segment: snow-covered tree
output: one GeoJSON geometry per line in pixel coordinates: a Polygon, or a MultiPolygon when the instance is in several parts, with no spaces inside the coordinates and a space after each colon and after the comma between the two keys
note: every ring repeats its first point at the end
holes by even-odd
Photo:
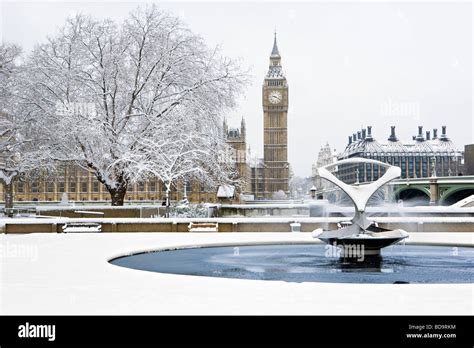
{"type": "MultiPolygon", "coordinates": [[[[145,179],[149,176],[160,179],[165,184],[167,207],[169,203],[169,196],[172,186],[179,181],[187,181],[196,180],[206,187],[216,187],[221,184],[238,183],[237,173],[232,159],[230,147],[226,143],[221,131],[215,125],[216,120],[212,117],[206,117],[206,113],[198,117],[189,117],[189,112],[182,110],[177,114],[162,123],[160,127],[155,128],[155,137],[139,140],[140,147],[142,151],[135,153],[135,158],[127,158],[133,173],[131,178],[136,181],[145,179]]],[[[190,114],[198,115],[200,110],[195,110],[190,114]]]]}
{"type": "Polygon", "coordinates": [[[13,89],[15,85],[14,80],[17,74],[17,61],[21,51],[19,46],[12,44],[1,44],[0,47],[0,135],[0,180],[4,186],[6,207],[11,208],[13,198],[12,191],[12,182],[18,173],[17,168],[13,161],[16,152],[15,149],[18,146],[16,137],[18,126],[15,121],[15,118],[10,114],[11,110],[7,110],[7,106],[12,102],[13,89]]]}
{"type": "Polygon", "coordinates": [[[4,187],[4,197],[6,210],[9,215],[12,213],[11,208],[13,208],[13,186],[16,180],[22,175],[27,174],[34,169],[38,169],[44,158],[42,150],[43,148],[40,135],[35,125],[35,120],[31,118],[27,108],[21,101],[20,97],[22,93],[22,82],[24,79],[24,72],[19,62],[21,52],[21,48],[14,44],[0,44],[0,181],[4,187]]]}
{"type": "Polygon", "coordinates": [[[278,190],[272,194],[272,199],[275,200],[286,200],[287,198],[287,197],[286,193],[282,190],[278,190]]]}
{"type": "MultiPolygon", "coordinates": [[[[132,12],[124,22],[118,24],[110,20],[98,20],[88,16],[78,15],[69,19],[59,33],[34,49],[26,62],[29,78],[29,90],[26,96],[30,100],[31,111],[40,122],[51,139],[51,153],[56,161],[71,161],[92,171],[100,182],[104,184],[111,195],[113,205],[122,205],[128,183],[139,179],[137,172],[146,176],[150,160],[160,160],[164,168],[169,167],[180,148],[187,156],[179,157],[180,168],[186,167],[191,158],[202,151],[193,147],[203,145],[194,141],[192,124],[205,125],[212,135],[220,123],[219,116],[228,108],[232,107],[246,79],[237,63],[221,55],[218,49],[209,49],[202,38],[194,34],[177,18],[164,13],[154,6],[132,12]]],[[[166,171],[155,164],[153,173],[166,171]]],[[[213,139],[219,148],[220,141],[213,139]]]]}

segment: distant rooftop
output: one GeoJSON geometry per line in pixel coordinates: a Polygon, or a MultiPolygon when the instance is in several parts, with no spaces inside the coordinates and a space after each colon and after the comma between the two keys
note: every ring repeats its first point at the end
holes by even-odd
{"type": "Polygon", "coordinates": [[[362,129],[353,134],[348,137],[349,141],[344,151],[340,157],[345,158],[349,157],[353,154],[358,153],[404,153],[408,154],[429,153],[438,153],[442,154],[451,153],[455,153],[461,155],[461,152],[457,149],[452,141],[448,137],[446,131],[446,126],[442,126],[442,134],[438,137],[437,129],[433,129],[433,135],[430,130],[423,134],[423,127],[419,126],[417,135],[413,137],[411,141],[407,142],[401,142],[396,135],[395,130],[395,126],[391,126],[391,132],[386,142],[378,142],[372,133],[372,127],[368,125],[367,129],[362,129]]]}

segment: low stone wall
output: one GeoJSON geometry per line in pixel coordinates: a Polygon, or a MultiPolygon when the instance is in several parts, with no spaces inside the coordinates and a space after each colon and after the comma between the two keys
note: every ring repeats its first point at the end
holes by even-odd
{"type": "MultiPolygon", "coordinates": [[[[188,232],[189,222],[177,222],[175,223],[171,222],[141,223],[131,223],[123,222],[117,223],[105,222],[101,223],[102,228],[102,232],[188,232]]],[[[291,228],[290,223],[280,223],[276,222],[260,223],[238,223],[229,222],[218,224],[218,232],[291,232],[291,228]]],[[[4,229],[5,233],[62,233],[62,229],[65,223],[47,223],[33,222],[20,224],[10,223],[6,223],[4,229]]],[[[301,223],[301,232],[310,232],[319,227],[327,226],[327,224],[317,223],[301,223]]],[[[330,228],[336,228],[335,224],[330,228]]]]}
{"type": "Polygon", "coordinates": [[[147,218],[159,216],[164,216],[166,208],[161,206],[151,207],[130,207],[125,206],[121,207],[72,207],[53,209],[55,208],[49,208],[37,209],[36,215],[41,216],[68,217],[66,218],[88,218],[92,217],[115,218],[147,218]]]}
{"type": "MultiPolygon", "coordinates": [[[[354,207],[350,206],[336,206],[328,203],[324,200],[315,200],[307,203],[290,203],[268,204],[257,203],[247,204],[216,205],[216,216],[225,218],[238,217],[246,217],[250,218],[265,217],[300,217],[304,216],[309,217],[337,217],[352,216],[354,213],[354,207]]],[[[368,206],[366,210],[367,216],[402,217],[470,217],[474,216],[474,207],[453,207],[431,206],[405,207],[400,207],[395,204],[389,204],[380,206],[368,206]]]]}
{"type": "Polygon", "coordinates": [[[307,205],[299,204],[301,205],[297,205],[289,207],[288,206],[282,207],[269,205],[263,206],[263,205],[256,207],[236,206],[229,205],[227,206],[220,206],[217,213],[219,217],[231,217],[235,216],[250,217],[258,217],[271,216],[280,217],[284,216],[289,217],[297,215],[300,216],[309,216],[309,210],[307,205]]]}
{"type": "MultiPolygon", "coordinates": [[[[97,222],[102,225],[102,232],[106,233],[127,232],[188,232],[188,228],[190,220],[169,220],[161,219],[157,221],[156,219],[134,221],[130,219],[129,221],[114,221],[114,219],[92,219],[87,221],[97,222]]],[[[209,219],[208,222],[213,223],[218,223],[218,232],[291,232],[291,224],[296,220],[280,221],[267,221],[247,219],[247,221],[233,221],[230,219],[209,219]]],[[[379,222],[380,227],[391,229],[402,229],[408,232],[474,232],[474,224],[469,221],[447,222],[427,221],[429,222],[379,222]]],[[[58,222],[36,219],[29,221],[24,220],[20,223],[15,223],[14,218],[11,222],[5,222],[4,233],[62,233],[62,227],[68,222],[63,220],[58,222]]],[[[301,225],[301,232],[310,232],[318,228],[331,229],[337,229],[337,222],[309,221],[312,219],[304,219],[308,221],[300,221],[301,225]]],[[[201,220],[194,222],[204,222],[201,220]]],[[[76,222],[80,220],[75,219],[76,222]]]]}
{"type": "Polygon", "coordinates": [[[462,223],[464,222],[456,223],[437,223],[430,222],[426,223],[379,223],[379,227],[390,229],[402,229],[408,232],[465,232],[474,232],[474,225],[471,223],[462,223]]]}

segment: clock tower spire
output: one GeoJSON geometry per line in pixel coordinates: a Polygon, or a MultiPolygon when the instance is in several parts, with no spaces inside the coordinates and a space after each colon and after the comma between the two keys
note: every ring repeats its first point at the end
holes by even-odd
{"type": "Polygon", "coordinates": [[[280,57],[280,56],[277,44],[276,32],[275,30],[274,37],[274,42],[272,51],[271,56],[272,57],[280,57]]]}
{"type": "Polygon", "coordinates": [[[282,69],[281,58],[277,42],[277,37],[275,31],[273,46],[270,56],[270,60],[269,69],[264,79],[262,91],[262,102],[264,117],[264,160],[265,186],[264,198],[271,198],[275,192],[282,191],[287,195],[289,192],[289,167],[287,151],[287,115],[289,102],[288,95],[288,85],[282,69]]]}

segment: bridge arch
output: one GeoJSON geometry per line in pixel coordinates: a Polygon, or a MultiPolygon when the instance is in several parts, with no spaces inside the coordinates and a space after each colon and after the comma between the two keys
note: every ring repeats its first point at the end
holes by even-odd
{"type": "Polygon", "coordinates": [[[439,205],[450,205],[454,204],[459,201],[472,195],[474,195],[474,187],[452,187],[444,192],[442,196],[439,201],[439,205]]]}
{"type": "Polygon", "coordinates": [[[401,200],[407,205],[415,204],[418,205],[429,205],[430,199],[430,193],[429,189],[420,187],[412,186],[405,186],[398,189],[394,192],[396,200],[401,200]]]}

